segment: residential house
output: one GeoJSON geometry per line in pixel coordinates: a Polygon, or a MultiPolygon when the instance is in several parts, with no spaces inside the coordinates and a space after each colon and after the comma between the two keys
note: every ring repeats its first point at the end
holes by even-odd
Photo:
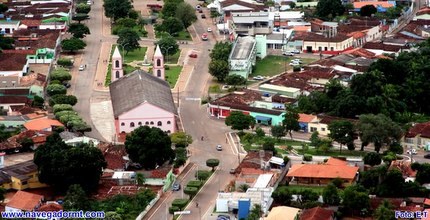
{"type": "Polygon", "coordinates": [[[261,92],[253,90],[244,89],[219,98],[209,103],[207,111],[208,111],[209,115],[220,118],[225,118],[229,116],[232,111],[239,111],[245,114],[253,116],[256,120],[257,124],[258,123],[269,125],[278,125],[282,123],[284,113],[284,103],[277,103],[271,102],[270,94],[266,94],[265,98],[261,92]]]}
{"type": "Polygon", "coordinates": [[[5,36],[13,36],[11,35],[15,32],[14,31],[18,30],[20,23],[20,21],[18,20],[12,20],[8,18],[5,20],[0,20],[0,34],[4,35],[5,36]]]}
{"type": "Polygon", "coordinates": [[[335,54],[339,54],[341,52],[352,48],[353,44],[353,37],[342,34],[335,34],[329,33],[329,35],[324,35],[311,32],[297,32],[295,36],[287,43],[287,48],[294,47],[293,45],[302,44],[299,47],[295,46],[298,49],[304,52],[313,53],[335,54]]]}
{"type": "Polygon", "coordinates": [[[7,212],[17,212],[34,211],[38,209],[41,205],[44,198],[42,195],[40,195],[23,191],[17,191],[13,197],[11,199],[6,205],[5,210],[7,212]]]}
{"type": "MultiPolygon", "coordinates": [[[[283,51],[288,51],[288,48],[285,48],[285,45],[289,39],[293,36],[295,30],[291,29],[274,29],[274,31],[270,34],[266,36],[267,38],[267,45],[266,43],[267,49],[268,49],[276,54],[280,55],[280,50],[278,49],[283,49],[283,51]]],[[[292,50],[296,47],[292,48],[290,49],[292,50]]]]}
{"type": "Polygon", "coordinates": [[[413,19],[414,21],[417,20],[430,20],[430,7],[426,7],[422,8],[418,11],[413,19]]]}
{"type": "Polygon", "coordinates": [[[34,150],[39,146],[45,143],[46,141],[47,135],[48,137],[51,133],[52,132],[44,131],[36,131],[28,130],[20,133],[9,138],[2,142],[0,142],[0,150],[4,152],[16,152],[21,150],[22,148],[21,142],[25,139],[31,139],[33,142],[33,146],[29,147],[34,150]]]}
{"type": "Polygon", "coordinates": [[[303,210],[300,215],[300,220],[334,220],[335,218],[335,212],[332,210],[325,209],[318,206],[313,208],[303,210]]]}
{"type": "Polygon", "coordinates": [[[55,30],[25,29],[21,29],[14,32],[13,37],[15,40],[15,49],[24,50],[32,49],[35,50],[41,49],[50,50],[55,50],[61,42],[60,32],[55,30]]]}
{"type": "Polygon", "coordinates": [[[389,170],[393,170],[395,169],[401,172],[406,182],[413,181],[415,181],[417,171],[412,169],[411,164],[413,164],[409,161],[397,160],[393,160],[391,163],[389,168],[387,169],[389,170]]]}
{"type": "Polygon", "coordinates": [[[264,10],[265,8],[264,4],[251,0],[219,0],[221,7],[221,14],[224,14],[224,20],[229,19],[234,12],[259,12],[264,10]]]}
{"type": "MultiPolygon", "coordinates": [[[[30,120],[41,118],[46,118],[47,116],[47,112],[37,112],[28,114],[23,115],[7,116],[1,116],[0,119],[0,123],[6,126],[7,127],[19,127],[21,126],[30,120]]],[[[1,97],[0,100],[2,99],[1,97]]]]}
{"type": "Polygon", "coordinates": [[[396,5],[396,1],[356,1],[358,2],[353,2],[353,7],[354,7],[353,11],[358,12],[359,12],[362,7],[369,5],[373,5],[377,10],[377,12],[384,13],[385,11],[386,13],[389,8],[397,6],[396,5]]]}
{"type": "Polygon", "coordinates": [[[0,96],[0,111],[4,112],[8,111],[11,107],[12,106],[23,106],[30,105],[32,102],[32,100],[25,96],[0,96]]]}
{"type": "Polygon", "coordinates": [[[344,185],[351,185],[356,181],[358,174],[359,167],[344,165],[315,164],[293,164],[286,176],[290,184],[309,185],[307,184],[321,185],[325,185],[329,183],[333,180],[337,178],[341,179],[344,185]]]}
{"type": "Polygon", "coordinates": [[[36,119],[25,123],[24,126],[27,130],[40,131],[52,131],[59,127],[64,127],[64,125],[60,122],[58,120],[45,118],[40,118],[42,119],[36,119]]]}
{"type": "Polygon", "coordinates": [[[274,28],[286,28],[284,27],[290,26],[290,22],[303,22],[304,12],[298,11],[271,11],[270,10],[269,15],[270,26],[274,28]]]}
{"type": "Polygon", "coordinates": [[[356,120],[343,118],[330,116],[326,115],[317,115],[317,119],[312,121],[309,123],[308,124],[309,128],[309,132],[312,132],[310,133],[317,131],[320,135],[327,136],[330,132],[328,129],[328,125],[334,121],[341,120],[347,120],[353,122],[351,123],[356,123],[356,120]]]}
{"type": "Polygon", "coordinates": [[[166,81],[141,70],[137,70],[120,78],[110,84],[110,94],[112,102],[115,123],[116,133],[129,133],[141,126],[157,127],[166,132],[171,133],[176,132],[177,128],[176,120],[178,115],[171,91],[170,86],[166,81]]]}
{"type": "Polygon", "coordinates": [[[381,41],[382,42],[367,42],[367,43],[363,45],[363,48],[378,55],[387,54],[392,54],[397,56],[398,54],[404,50],[406,50],[410,48],[407,46],[401,46],[397,45],[387,44],[381,41]]]}
{"type": "Polygon", "coordinates": [[[0,76],[13,76],[15,75],[21,77],[28,72],[29,66],[28,68],[28,64],[27,55],[30,55],[35,54],[35,50],[3,50],[0,54],[0,60],[3,62],[0,62],[0,76]]]}
{"type": "Polygon", "coordinates": [[[247,36],[249,37],[238,37],[235,42],[233,46],[232,51],[229,56],[229,62],[230,70],[229,74],[239,75],[247,79],[252,72],[252,66],[254,66],[256,62],[256,57],[257,53],[256,42],[253,37],[247,36]]]}
{"type": "Polygon", "coordinates": [[[299,120],[298,120],[300,128],[300,131],[302,131],[306,133],[309,131],[309,124],[317,119],[317,116],[315,115],[303,114],[299,114],[299,120]]]}
{"type": "Polygon", "coordinates": [[[284,206],[276,206],[278,207],[273,207],[266,218],[263,219],[268,220],[297,220],[300,215],[301,211],[300,209],[292,207],[284,206]]]}
{"type": "Polygon", "coordinates": [[[0,169],[1,173],[5,174],[5,175],[9,176],[10,180],[9,184],[2,183],[4,188],[7,189],[23,190],[28,188],[32,189],[33,188],[37,188],[46,187],[47,185],[43,183],[39,182],[38,175],[38,169],[36,164],[32,160],[30,161],[22,162],[14,165],[5,167],[0,169]]]}
{"type": "Polygon", "coordinates": [[[413,125],[408,131],[402,139],[402,143],[401,141],[402,146],[406,149],[416,149],[423,148],[428,151],[429,149],[430,151],[430,122],[426,122],[424,123],[418,123],[413,125]]]}
{"type": "Polygon", "coordinates": [[[244,212],[248,213],[256,204],[260,205],[264,214],[266,214],[270,207],[273,202],[273,198],[271,196],[275,188],[269,187],[271,188],[250,188],[245,192],[230,192],[232,193],[219,192],[216,201],[216,212],[225,212],[237,210],[240,212],[244,212]],[[247,200],[249,204],[249,207],[245,206],[247,210],[240,210],[245,207],[239,204],[244,200],[247,200]]]}

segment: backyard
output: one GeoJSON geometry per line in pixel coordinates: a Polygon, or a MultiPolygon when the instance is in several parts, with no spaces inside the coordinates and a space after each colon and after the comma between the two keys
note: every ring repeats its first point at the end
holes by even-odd
{"type": "Polygon", "coordinates": [[[169,67],[165,69],[165,73],[166,79],[170,85],[171,88],[175,88],[174,87],[178,79],[182,69],[182,66],[167,66],[169,67]]]}
{"type": "MultiPolygon", "coordinates": [[[[250,77],[259,76],[272,76],[277,75],[284,72],[292,69],[293,68],[289,64],[291,57],[283,56],[278,56],[270,55],[262,59],[257,61],[252,74],[251,73],[250,77]]],[[[301,58],[303,65],[309,64],[310,63],[314,61],[316,59],[306,58],[301,58]]]]}

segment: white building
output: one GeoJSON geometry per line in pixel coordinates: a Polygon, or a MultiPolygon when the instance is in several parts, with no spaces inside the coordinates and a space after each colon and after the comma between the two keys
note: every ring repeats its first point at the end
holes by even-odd
{"type": "Polygon", "coordinates": [[[12,36],[13,32],[16,30],[18,30],[20,23],[20,21],[16,21],[8,19],[4,20],[0,20],[0,34],[2,34],[6,36],[12,36]]]}
{"type": "Polygon", "coordinates": [[[229,57],[230,73],[228,74],[234,74],[239,75],[247,79],[249,75],[252,71],[252,66],[255,65],[256,59],[256,40],[252,37],[248,36],[246,37],[238,37],[234,45],[231,53],[229,57]]]}
{"type": "Polygon", "coordinates": [[[244,199],[251,199],[250,211],[256,204],[260,205],[264,214],[268,214],[267,213],[270,207],[273,202],[273,198],[271,196],[274,190],[271,186],[270,188],[250,188],[244,193],[240,192],[224,193],[219,192],[216,201],[216,212],[228,212],[238,208],[239,200],[244,199]]]}

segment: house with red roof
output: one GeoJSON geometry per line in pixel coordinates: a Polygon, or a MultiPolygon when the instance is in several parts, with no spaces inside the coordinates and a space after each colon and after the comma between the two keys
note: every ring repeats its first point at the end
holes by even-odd
{"type": "Polygon", "coordinates": [[[412,126],[405,135],[402,139],[402,143],[401,141],[402,146],[408,149],[413,148],[423,148],[426,150],[430,150],[430,122],[427,122],[423,123],[418,123],[412,126]]]}
{"type": "Polygon", "coordinates": [[[43,196],[41,195],[36,194],[23,191],[18,191],[11,199],[6,205],[6,209],[4,210],[7,212],[15,212],[30,211],[37,210],[40,206],[42,204],[43,196]]]}
{"type": "Polygon", "coordinates": [[[300,130],[301,130],[306,133],[308,132],[308,126],[310,122],[312,122],[317,119],[317,117],[316,115],[306,114],[299,114],[299,118],[298,123],[299,121],[300,130]]]}
{"type": "Polygon", "coordinates": [[[286,176],[290,184],[305,185],[325,185],[337,178],[342,179],[345,186],[353,184],[357,179],[359,167],[351,166],[344,164],[339,163],[339,161],[335,161],[336,163],[331,162],[323,164],[295,164],[291,167],[286,176]]]}
{"type": "Polygon", "coordinates": [[[313,208],[307,209],[305,209],[302,211],[299,219],[302,220],[334,220],[334,211],[332,210],[325,209],[318,206],[313,208]]]}

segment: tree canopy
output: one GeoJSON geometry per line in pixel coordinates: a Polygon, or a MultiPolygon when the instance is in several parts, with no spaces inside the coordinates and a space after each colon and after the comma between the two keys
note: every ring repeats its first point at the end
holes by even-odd
{"type": "Polygon", "coordinates": [[[363,159],[364,163],[368,165],[373,166],[381,164],[382,159],[380,154],[376,152],[367,152],[363,159]]]}
{"type": "Polygon", "coordinates": [[[229,72],[229,65],[228,61],[222,60],[213,60],[213,58],[209,64],[209,72],[212,76],[216,77],[218,81],[224,81],[224,79],[228,76],[229,72]]]}
{"type": "Polygon", "coordinates": [[[66,39],[62,40],[61,45],[62,49],[67,51],[74,52],[74,51],[83,49],[86,47],[86,43],[82,40],[78,38],[73,37],[69,39],[66,39]]]}
{"type": "Polygon", "coordinates": [[[140,38],[139,34],[134,30],[130,28],[121,28],[118,34],[119,39],[118,37],[117,43],[123,47],[123,50],[125,50],[127,55],[129,52],[140,48],[139,42],[140,38]]]}
{"type": "Polygon", "coordinates": [[[321,18],[325,20],[331,20],[337,16],[341,15],[344,13],[345,9],[341,2],[342,1],[324,0],[319,0],[316,9],[316,15],[321,18]]]}
{"type": "Polygon", "coordinates": [[[225,78],[225,82],[229,85],[231,85],[235,87],[239,85],[245,85],[247,80],[242,76],[234,74],[230,75],[229,75],[225,78]]]}
{"type": "Polygon", "coordinates": [[[67,145],[57,133],[48,136],[46,143],[38,147],[34,155],[34,162],[38,167],[39,175],[39,179],[42,183],[46,183],[53,186],[59,190],[64,191],[68,189],[70,185],[79,184],[85,191],[90,192],[95,190],[98,186],[99,181],[102,174],[102,168],[106,168],[107,164],[99,148],[85,144],[80,144],[76,146],[67,145]]]}
{"type": "Polygon", "coordinates": [[[171,139],[171,141],[177,146],[175,147],[181,146],[186,147],[193,142],[192,136],[184,132],[176,132],[170,135],[171,139]]]}
{"type": "Polygon", "coordinates": [[[194,7],[189,4],[185,2],[182,2],[177,5],[176,12],[175,16],[181,21],[184,28],[188,28],[191,24],[197,20],[197,18],[194,7]]]}
{"type": "Polygon", "coordinates": [[[351,121],[345,120],[337,120],[332,122],[328,125],[328,129],[330,132],[328,136],[335,141],[341,144],[345,144],[353,142],[354,138],[354,126],[351,121]]]}
{"type": "Polygon", "coordinates": [[[103,5],[105,12],[105,16],[114,20],[116,20],[120,18],[124,18],[128,16],[129,12],[133,7],[130,1],[131,0],[104,0],[104,4],[103,5]]]}
{"type": "Polygon", "coordinates": [[[231,126],[232,129],[236,130],[240,130],[249,129],[249,128],[254,126],[255,125],[255,121],[254,117],[250,116],[251,115],[246,115],[239,111],[232,111],[228,117],[226,118],[225,123],[227,126],[231,126]]]}
{"type": "Polygon", "coordinates": [[[284,116],[284,118],[282,122],[286,132],[288,132],[292,140],[292,131],[298,131],[300,128],[299,121],[298,123],[299,118],[299,114],[297,108],[296,108],[291,105],[286,105],[286,112],[284,116]]]}
{"type": "Polygon", "coordinates": [[[171,147],[171,140],[169,136],[159,128],[155,127],[141,126],[133,131],[126,137],[125,146],[126,150],[129,155],[130,159],[134,162],[140,163],[144,168],[150,169],[154,169],[157,165],[161,166],[167,161],[173,160],[174,156],[174,152],[171,147]]]}
{"type": "Polygon", "coordinates": [[[360,16],[367,17],[369,17],[377,12],[377,10],[375,6],[373,5],[366,5],[360,8],[360,16]]]}
{"type": "Polygon", "coordinates": [[[172,36],[163,36],[161,39],[156,42],[156,44],[160,46],[161,51],[165,56],[172,55],[173,55],[179,51],[179,46],[176,41],[172,36]]]}
{"type": "Polygon", "coordinates": [[[183,24],[178,18],[174,17],[169,17],[165,19],[164,19],[161,24],[155,26],[155,30],[159,32],[166,32],[170,34],[171,35],[173,35],[183,30],[184,28],[183,24]]]}

